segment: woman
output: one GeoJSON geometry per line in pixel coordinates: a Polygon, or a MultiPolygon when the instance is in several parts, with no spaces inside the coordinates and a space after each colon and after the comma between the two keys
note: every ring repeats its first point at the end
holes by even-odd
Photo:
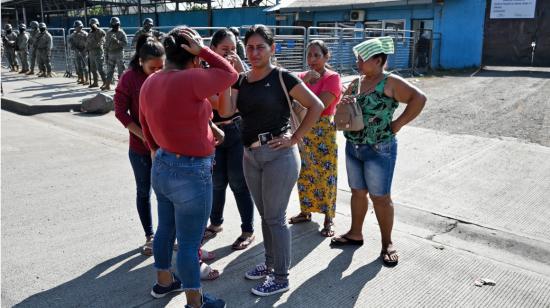
{"type": "Polygon", "coordinates": [[[212,197],[212,171],[215,140],[209,125],[212,108],[207,98],[226,89],[237,80],[238,74],[227,61],[207,48],[203,47],[201,37],[188,27],[176,27],[163,40],[166,52],[166,64],[163,70],[149,77],[144,84],[140,96],[140,117],[146,142],[153,151],[152,185],[157,196],[159,224],[155,236],[153,252],[157,271],[157,282],[151,293],[155,297],[161,297],[172,291],[185,291],[188,307],[216,307],[225,305],[224,300],[215,300],[201,293],[199,258],[197,254],[211,209],[212,197]],[[180,244],[177,256],[177,269],[181,282],[171,271],[172,248],[175,236],[180,244]],[[208,62],[211,68],[205,69],[201,67],[200,58],[208,62]]]}
{"type": "Polygon", "coordinates": [[[291,256],[291,236],[285,217],[290,195],[298,177],[300,165],[300,160],[297,144],[306,133],[314,125],[323,109],[322,104],[318,99],[298,78],[286,71],[276,68],[272,63],[271,59],[275,51],[273,34],[266,26],[257,25],[250,28],[246,33],[244,41],[247,56],[252,68],[249,72],[241,74],[237,83],[232,87],[230,100],[223,92],[219,108],[220,115],[227,117],[233,115],[238,109],[242,117],[241,139],[244,145],[243,169],[248,186],[261,217],[265,251],[265,263],[258,265],[244,276],[249,279],[261,279],[266,278],[264,283],[252,288],[252,293],[261,296],[265,296],[289,290],[288,274],[291,256]],[[283,87],[308,110],[303,122],[293,134],[290,130],[290,109],[283,87]],[[279,81],[281,75],[284,83],[279,81]]]}
{"type": "MultiPolygon", "coordinates": [[[[232,245],[233,250],[241,250],[246,248],[255,240],[253,224],[254,205],[244,177],[242,164],[243,148],[239,132],[240,114],[236,113],[230,117],[226,118],[220,117],[215,109],[213,121],[225,134],[224,142],[216,147],[215,162],[213,173],[213,198],[212,211],[210,217],[210,224],[205,232],[204,239],[212,238],[222,231],[223,215],[227,185],[229,184],[235,198],[241,219],[241,234],[232,245]]],[[[236,53],[236,40],[232,32],[227,29],[219,29],[212,37],[210,49],[228,60],[238,72],[244,72],[244,65],[236,53]]],[[[214,96],[209,99],[215,107],[218,103],[218,97],[214,96]]]]}
{"type": "Polygon", "coordinates": [[[114,102],[115,106],[115,117],[129,130],[129,158],[133,171],[135,179],[137,192],[136,197],[136,202],[138,214],[145,234],[146,240],[140,252],[148,257],[152,255],[153,238],[154,234],[153,231],[150,199],[151,185],[150,175],[152,163],[149,149],[147,147],[144,142],[144,138],[139,120],[139,95],[142,85],[148,76],[164,67],[164,63],[165,53],[162,44],[151,37],[145,35],[140,37],[136,46],[136,51],[129,65],[129,69],[121,76],[119,81],[115,90],[114,102]]]}
{"type": "Polygon", "coordinates": [[[391,187],[397,152],[397,142],[395,136],[401,128],[419,115],[425,105],[426,97],[420,90],[399,76],[389,73],[384,70],[388,54],[395,53],[392,37],[380,37],[363,42],[353,48],[357,58],[357,63],[361,76],[350,85],[341,103],[347,104],[356,99],[362,110],[364,121],[364,130],[343,133],[347,139],[346,148],[346,166],[349,185],[352,191],[351,205],[352,217],[351,228],[346,234],[333,238],[331,242],[332,246],[357,245],[363,245],[362,225],[368,209],[368,195],[372,201],[380,229],[382,242],[381,258],[386,266],[395,266],[398,262],[397,251],[393,245],[391,234],[393,226],[394,210],[391,195],[391,187]],[[400,116],[393,120],[393,113],[398,106],[399,102],[406,104],[406,108],[400,116]],[[360,93],[352,97],[351,93],[360,93]]]}
{"type": "Polygon", "coordinates": [[[307,46],[307,63],[312,70],[297,74],[312,92],[319,97],[325,108],[319,120],[312,129],[303,137],[303,145],[300,149],[302,164],[298,184],[301,212],[288,221],[292,224],[311,221],[311,213],[325,213],[324,226],[320,234],[326,237],[334,237],[333,220],[335,215],[337,184],[337,153],[336,130],[333,120],[337,104],[341,97],[341,83],[339,74],[327,68],[327,62],[330,57],[329,50],[323,41],[315,40],[307,46]]]}

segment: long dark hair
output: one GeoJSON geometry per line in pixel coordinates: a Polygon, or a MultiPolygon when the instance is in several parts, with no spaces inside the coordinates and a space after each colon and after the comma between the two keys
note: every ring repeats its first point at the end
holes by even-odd
{"type": "Polygon", "coordinates": [[[264,25],[260,24],[256,24],[248,29],[245,35],[244,40],[245,45],[246,45],[248,41],[253,35],[257,34],[261,36],[266,43],[270,46],[272,46],[275,42],[273,33],[272,32],[269,28],[264,25]]]}
{"type": "MultiPolygon", "coordinates": [[[[326,45],[324,41],[320,40],[312,40],[307,46],[306,50],[309,50],[310,47],[315,46],[319,47],[322,53],[325,58],[329,59],[331,54],[329,49],[326,45]]],[[[332,70],[332,66],[326,62],[324,67],[332,70]]]]}
{"type": "MultiPolygon", "coordinates": [[[[216,47],[225,39],[229,37],[235,37],[233,33],[233,32],[228,29],[220,29],[216,31],[212,37],[210,45],[214,47],[216,47]]],[[[236,42],[236,37],[235,39],[235,44],[236,42]]]]}
{"type": "Polygon", "coordinates": [[[164,49],[165,47],[167,61],[171,63],[177,67],[181,69],[185,67],[188,63],[194,60],[196,56],[181,48],[181,45],[184,44],[188,45],[189,43],[181,33],[182,30],[187,29],[191,29],[186,26],[178,26],[169,32],[165,37],[163,41],[164,49]]]}
{"type": "Polygon", "coordinates": [[[134,70],[141,70],[141,66],[139,64],[139,52],[147,40],[150,39],[154,38],[151,34],[147,33],[144,33],[138,37],[138,40],[136,44],[136,49],[133,56],[132,55],[132,60],[130,60],[130,64],[128,64],[129,67],[134,70]]]}

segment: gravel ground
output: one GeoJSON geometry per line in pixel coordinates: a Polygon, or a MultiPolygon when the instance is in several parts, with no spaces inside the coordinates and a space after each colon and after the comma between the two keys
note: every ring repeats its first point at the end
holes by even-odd
{"type": "Polygon", "coordinates": [[[481,71],[456,72],[430,76],[407,79],[427,93],[428,101],[423,113],[411,124],[415,126],[444,131],[451,133],[496,137],[512,137],[550,147],[550,68],[518,68],[488,67],[481,71]]]}

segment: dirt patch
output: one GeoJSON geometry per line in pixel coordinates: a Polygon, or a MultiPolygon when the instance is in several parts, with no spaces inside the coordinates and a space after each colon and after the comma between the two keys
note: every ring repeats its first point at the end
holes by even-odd
{"type": "Polygon", "coordinates": [[[407,79],[424,91],[428,97],[428,102],[423,112],[411,125],[453,133],[495,137],[512,137],[550,147],[550,69],[502,68],[491,68],[472,74],[465,72],[458,72],[451,75],[445,75],[407,79]]]}

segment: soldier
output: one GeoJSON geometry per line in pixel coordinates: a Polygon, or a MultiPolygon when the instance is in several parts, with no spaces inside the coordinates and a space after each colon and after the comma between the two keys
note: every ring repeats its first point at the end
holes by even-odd
{"type": "Polygon", "coordinates": [[[112,17],[110,21],[111,30],[107,32],[106,37],[105,50],[107,66],[106,83],[100,88],[103,90],[111,90],[110,86],[113,82],[115,67],[115,65],[118,69],[118,74],[119,78],[123,73],[125,68],[124,63],[124,55],[123,50],[126,46],[128,42],[127,37],[124,31],[120,27],[120,21],[118,17],[112,17]]]}
{"type": "Polygon", "coordinates": [[[37,54],[36,53],[39,69],[43,72],[37,76],[41,77],[52,77],[51,58],[51,51],[53,47],[53,39],[51,35],[48,31],[45,23],[39,23],[39,33],[36,38],[35,46],[37,54]]]}
{"type": "Polygon", "coordinates": [[[73,51],[75,65],[75,69],[78,77],[77,83],[79,84],[88,85],[87,59],[86,46],[87,39],[88,33],[83,30],[83,24],[81,20],[76,20],[73,26],[75,30],[69,38],[68,42],[70,47],[73,51]]]}
{"type": "Polygon", "coordinates": [[[141,35],[145,34],[149,34],[155,37],[160,41],[165,34],[159,31],[152,29],[153,25],[153,21],[151,18],[147,18],[143,21],[143,25],[142,29],[138,30],[135,34],[132,40],[132,48],[135,48],[138,40],[141,35]]]}
{"type": "Polygon", "coordinates": [[[30,26],[31,30],[30,32],[30,36],[28,44],[30,49],[30,69],[28,73],[27,71],[27,75],[31,75],[34,74],[34,68],[36,61],[36,49],[35,44],[37,35],[39,34],[39,30],[38,29],[39,23],[36,21],[31,21],[30,26]]]}
{"type": "Polygon", "coordinates": [[[91,80],[89,88],[98,87],[98,71],[103,83],[105,84],[106,79],[105,73],[103,67],[104,53],[103,46],[105,42],[105,38],[106,34],[103,30],[99,28],[99,22],[97,18],[92,18],[89,23],[91,28],[91,32],[87,35],[86,47],[90,64],[90,70],[93,76],[93,84],[91,80]]]}
{"type": "Polygon", "coordinates": [[[8,62],[10,68],[10,72],[18,71],[18,66],[16,58],[16,52],[15,54],[16,46],[17,34],[13,32],[11,24],[4,25],[5,33],[2,37],[3,45],[4,43],[5,52],[8,62]]]}
{"type": "Polygon", "coordinates": [[[26,30],[26,25],[24,24],[20,24],[19,27],[19,33],[16,41],[17,51],[20,61],[22,68],[20,72],[19,71],[20,74],[27,73],[29,70],[28,56],[29,54],[28,48],[29,34],[26,30]]]}

